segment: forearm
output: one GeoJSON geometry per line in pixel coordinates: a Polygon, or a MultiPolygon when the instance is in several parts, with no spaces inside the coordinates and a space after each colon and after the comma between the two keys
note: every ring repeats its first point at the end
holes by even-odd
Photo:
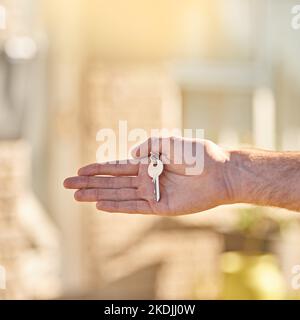
{"type": "Polygon", "coordinates": [[[230,159],[226,165],[225,176],[229,196],[232,203],[247,203],[268,206],[273,206],[290,209],[291,210],[300,211],[300,152],[272,152],[257,150],[246,150],[242,151],[230,151],[230,159]]]}

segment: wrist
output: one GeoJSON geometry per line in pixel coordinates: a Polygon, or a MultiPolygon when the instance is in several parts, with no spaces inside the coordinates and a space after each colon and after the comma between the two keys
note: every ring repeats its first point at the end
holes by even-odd
{"type": "Polygon", "coordinates": [[[228,152],[228,160],[225,164],[224,175],[224,179],[230,203],[246,203],[267,206],[275,206],[299,211],[299,189],[300,191],[299,176],[300,160],[299,154],[291,153],[283,153],[270,151],[256,150],[232,150],[228,152]]]}
{"type": "Polygon", "coordinates": [[[235,150],[228,151],[228,160],[225,166],[224,178],[227,191],[228,198],[228,202],[233,204],[236,203],[251,203],[251,197],[249,185],[251,181],[251,160],[250,155],[247,151],[235,150]]]}

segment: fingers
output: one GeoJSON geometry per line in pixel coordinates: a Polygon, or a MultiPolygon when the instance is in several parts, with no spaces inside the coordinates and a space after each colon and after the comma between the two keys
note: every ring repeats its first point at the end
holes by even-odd
{"type": "MultiPolygon", "coordinates": [[[[152,151],[152,153],[155,153],[160,154],[167,159],[169,159],[173,151],[174,153],[174,146],[175,138],[171,137],[164,137],[166,138],[158,137],[152,137],[147,140],[138,146],[134,148],[131,152],[132,155],[134,159],[148,157],[152,151]]],[[[182,140],[178,139],[176,141],[179,147],[179,144],[182,144],[182,140]]]]}
{"type": "Polygon", "coordinates": [[[150,152],[159,153],[163,152],[162,151],[162,138],[152,137],[150,138],[149,138],[141,144],[133,149],[131,153],[134,158],[138,158],[147,157],[150,155],[150,152]]]}
{"type": "Polygon", "coordinates": [[[130,200],[141,200],[139,195],[137,189],[129,188],[124,188],[120,189],[84,189],[76,191],[74,196],[77,201],[95,202],[101,200],[111,200],[115,201],[130,200]]]}
{"type": "Polygon", "coordinates": [[[120,188],[134,188],[138,186],[137,179],[136,177],[103,177],[81,176],[72,177],[68,178],[64,181],[64,187],[68,189],[73,189],[94,188],[117,189],[120,188]]]}
{"type": "Polygon", "coordinates": [[[106,162],[108,163],[96,163],[88,165],[79,169],[78,174],[78,175],[83,176],[103,175],[122,176],[134,176],[138,174],[138,171],[139,167],[138,163],[128,163],[133,160],[126,160],[127,163],[119,163],[121,162],[112,163],[106,162]]]}
{"type": "Polygon", "coordinates": [[[97,209],[99,210],[118,213],[118,212],[123,213],[134,213],[145,214],[149,214],[153,213],[151,208],[148,202],[144,200],[140,200],[132,201],[133,200],[125,201],[108,201],[104,200],[102,201],[98,201],[96,205],[97,209]]]}

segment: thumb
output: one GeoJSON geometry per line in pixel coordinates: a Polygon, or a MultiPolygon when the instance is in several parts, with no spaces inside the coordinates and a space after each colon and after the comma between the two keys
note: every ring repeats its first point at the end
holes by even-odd
{"type": "Polygon", "coordinates": [[[161,138],[155,137],[150,137],[142,143],[138,145],[132,149],[131,154],[133,158],[140,158],[147,157],[149,156],[151,152],[157,153],[161,153],[161,138]]]}

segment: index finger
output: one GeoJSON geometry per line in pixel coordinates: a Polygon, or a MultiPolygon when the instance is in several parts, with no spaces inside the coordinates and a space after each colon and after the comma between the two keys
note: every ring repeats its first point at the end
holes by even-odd
{"type": "Polygon", "coordinates": [[[105,175],[120,176],[134,176],[138,175],[139,165],[138,163],[132,164],[134,163],[125,163],[115,162],[113,163],[107,162],[105,163],[96,163],[88,165],[83,167],[78,170],[78,175],[81,176],[105,175]]]}
{"type": "MultiPolygon", "coordinates": [[[[145,157],[147,157],[152,153],[160,154],[165,157],[169,159],[174,152],[174,146],[175,148],[174,141],[175,141],[173,137],[150,137],[150,138],[134,148],[131,152],[133,158],[137,159],[145,157]]],[[[176,146],[178,147],[182,144],[182,140],[178,139],[176,141],[176,146]]]]}

